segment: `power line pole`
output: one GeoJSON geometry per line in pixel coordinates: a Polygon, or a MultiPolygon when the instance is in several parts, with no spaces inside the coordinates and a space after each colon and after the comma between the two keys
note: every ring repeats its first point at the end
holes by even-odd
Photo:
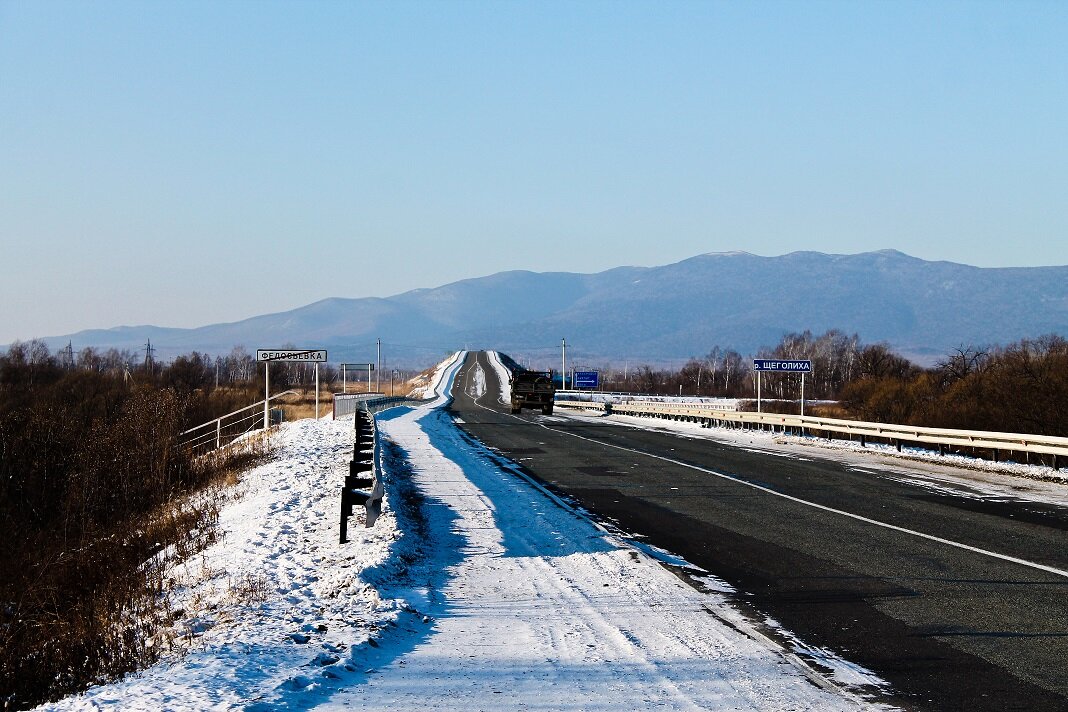
{"type": "Polygon", "coordinates": [[[561,360],[561,390],[567,390],[566,379],[566,341],[563,337],[561,340],[561,347],[562,351],[561,360]]]}
{"type": "Polygon", "coordinates": [[[381,339],[377,338],[377,370],[375,379],[376,385],[376,392],[381,392],[380,387],[381,369],[382,365],[381,350],[381,339]]]}
{"type": "Polygon", "coordinates": [[[155,349],[151,344],[150,337],[146,344],[146,349],[145,366],[149,373],[152,373],[154,369],[154,363],[153,354],[155,349]]]}

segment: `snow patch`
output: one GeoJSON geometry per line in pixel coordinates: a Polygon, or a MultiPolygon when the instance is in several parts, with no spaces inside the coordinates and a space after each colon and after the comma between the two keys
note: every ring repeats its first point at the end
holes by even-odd
{"type": "Polygon", "coordinates": [[[500,358],[500,353],[491,350],[488,354],[490,364],[496,374],[500,385],[500,404],[509,405],[511,400],[511,374],[500,358]]]}

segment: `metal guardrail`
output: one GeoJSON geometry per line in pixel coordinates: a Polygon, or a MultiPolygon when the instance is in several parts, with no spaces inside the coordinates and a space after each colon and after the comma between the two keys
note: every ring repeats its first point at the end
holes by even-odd
{"type": "Polygon", "coordinates": [[[416,399],[403,396],[378,396],[366,400],[362,402],[361,407],[373,415],[389,408],[407,405],[417,405],[426,402],[420,399],[416,399]]]}
{"type": "Polygon", "coordinates": [[[370,393],[370,397],[359,398],[354,415],[354,437],[353,456],[341,492],[340,534],[339,541],[346,544],[348,520],[357,504],[365,508],[365,526],[371,528],[381,513],[384,488],[381,478],[381,453],[377,425],[374,414],[393,407],[422,402],[408,397],[388,397],[370,393]]]}
{"type": "MultiPolygon", "coordinates": [[[[250,405],[179,433],[178,448],[198,454],[204,454],[228,444],[244,434],[262,428],[264,399],[250,405]]],[[[288,390],[271,396],[267,402],[286,395],[297,394],[296,390],[288,390]]]]}
{"type": "Polygon", "coordinates": [[[937,445],[940,453],[944,454],[946,447],[966,447],[990,450],[996,462],[1002,451],[1019,452],[1052,455],[1054,469],[1058,468],[1058,458],[1068,457],[1068,437],[982,431],[972,431],[867,422],[828,418],[768,413],[734,412],[680,404],[642,403],[613,404],[578,401],[557,401],[558,406],[621,414],[699,422],[707,427],[724,424],[734,424],[807,431],[818,431],[858,436],[863,446],[868,438],[879,438],[888,440],[900,450],[902,441],[937,445]]]}
{"type": "Polygon", "coordinates": [[[352,515],[354,506],[361,505],[365,510],[365,527],[372,527],[380,514],[384,489],[380,478],[381,466],[379,440],[375,420],[369,412],[361,409],[355,412],[353,457],[350,463],[349,471],[341,490],[340,534],[339,543],[346,544],[348,519],[352,515]]]}
{"type": "Polygon", "coordinates": [[[400,396],[385,396],[379,393],[362,393],[360,394],[334,394],[334,405],[333,418],[335,419],[349,415],[361,410],[377,413],[386,408],[400,405],[421,403],[421,400],[400,396]]]}
{"type": "Polygon", "coordinates": [[[686,405],[692,407],[703,407],[714,410],[737,411],[737,405],[733,402],[720,402],[734,399],[723,399],[711,397],[658,395],[654,396],[638,394],[629,392],[585,391],[563,391],[556,391],[557,402],[567,401],[572,402],[616,403],[647,402],[653,403],[676,404],[686,405]]]}
{"type": "Polygon", "coordinates": [[[604,413],[611,413],[616,405],[607,402],[564,400],[555,400],[555,406],[565,407],[574,409],[587,410],[604,413]]]}
{"type": "Polygon", "coordinates": [[[364,401],[382,395],[375,393],[335,393],[333,396],[333,419],[350,415],[360,409],[360,404],[364,401]]]}

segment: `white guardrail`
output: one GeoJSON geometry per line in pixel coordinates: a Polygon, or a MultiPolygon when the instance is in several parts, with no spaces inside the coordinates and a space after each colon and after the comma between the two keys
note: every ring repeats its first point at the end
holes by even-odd
{"type": "Polygon", "coordinates": [[[1068,457],[1068,437],[1049,436],[981,431],[971,431],[877,423],[827,418],[769,413],[737,412],[712,409],[696,405],[633,402],[617,404],[562,400],[556,402],[556,406],[598,411],[609,414],[631,415],[697,422],[709,427],[725,424],[753,425],[764,427],[818,431],[858,436],[864,445],[867,438],[880,438],[888,440],[900,449],[902,441],[937,445],[940,453],[944,453],[946,447],[967,447],[991,450],[996,462],[1002,451],[1020,452],[1053,455],[1053,468],[1057,467],[1058,458],[1068,457]]]}

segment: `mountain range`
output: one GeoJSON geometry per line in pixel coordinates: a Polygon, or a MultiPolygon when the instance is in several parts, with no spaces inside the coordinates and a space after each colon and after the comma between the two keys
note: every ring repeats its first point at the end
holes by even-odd
{"type": "Polygon", "coordinates": [[[565,337],[577,364],[616,361],[671,363],[708,352],[715,344],[746,354],[777,343],[785,332],[809,330],[817,334],[831,328],[859,334],[863,342],[884,342],[903,354],[927,364],[958,346],[1002,343],[1049,333],[1068,334],[1068,267],[980,268],[951,262],[922,260],[891,250],[849,255],[797,252],[772,258],[741,252],[703,254],[672,264],[654,267],[621,267],[594,274],[510,271],[382,298],[329,298],[289,311],[189,329],[146,326],[97,329],[43,339],[53,350],[67,346],[141,350],[149,339],[162,359],[195,350],[225,355],[237,344],[250,349],[288,346],[329,349],[331,362],[375,360],[376,339],[381,338],[385,362],[395,367],[426,365],[455,348],[492,348],[551,365],[565,337]]]}

